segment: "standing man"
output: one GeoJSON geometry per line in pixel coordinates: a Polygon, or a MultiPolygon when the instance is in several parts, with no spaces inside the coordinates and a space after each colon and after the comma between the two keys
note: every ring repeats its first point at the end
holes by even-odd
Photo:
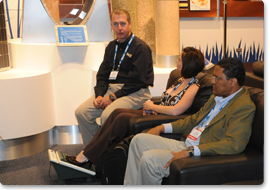
{"type": "Polygon", "coordinates": [[[245,70],[242,62],[237,59],[231,58],[227,58],[218,62],[215,67],[212,78],[213,90],[213,94],[205,105],[197,113],[185,118],[171,123],[160,125],[148,131],[148,134],[138,134],[133,138],[130,146],[126,171],[125,175],[124,184],[128,185],[143,184],[157,185],[161,184],[163,177],[169,176],[169,169],[170,163],[174,160],[185,157],[210,155],[229,154],[237,154],[242,152],[245,148],[250,138],[253,119],[255,112],[255,106],[250,97],[248,90],[242,87],[245,77],[245,70]],[[178,141],[171,139],[160,137],[160,133],[173,133],[171,132],[182,134],[182,141],[178,141]]]}
{"type": "Polygon", "coordinates": [[[97,79],[96,86],[94,87],[95,95],[91,97],[83,103],[76,109],[75,113],[79,126],[80,131],[82,135],[84,145],[87,145],[110,114],[115,108],[120,108],[137,109],[141,108],[146,100],[151,99],[151,95],[148,86],[153,86],[154,75],[153,70],[152,52],[148,45],[143,41],[136,37],[131,31],[131,20],[130,15],[126,10],[118,9],[111,14],[111,26],[117,38],[117,39],[110,42],[106,48],[103,61],[100,66],[96,77],[97,79]]]}

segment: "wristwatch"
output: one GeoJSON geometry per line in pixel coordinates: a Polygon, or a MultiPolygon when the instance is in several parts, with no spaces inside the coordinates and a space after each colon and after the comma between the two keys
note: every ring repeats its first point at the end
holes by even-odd
{"type": "Polygon", "coordinates": [[[193,146],[189,146],[187,149],[188,152],[190,157],[194,156],[194,147],[193,146]]]}
{"type": "Polygon", "coordinates": [[[112,102],[113,101],[115,100],[114,96],[111,94],[110,93],[109,98],[112,102]]]}

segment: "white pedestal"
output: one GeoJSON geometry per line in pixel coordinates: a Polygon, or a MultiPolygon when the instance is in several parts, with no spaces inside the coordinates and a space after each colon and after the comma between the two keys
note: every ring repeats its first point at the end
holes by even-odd
{"type": "Polygon", "coordinates": [[[25,71],[14,69],[0,73],[0,87],[1,91],[0,96],[0,107],[1,111],[0,118],[0,134],[3,139],[13,139],[22,137],[29,136],[47,131],[54,127],[54,115],[53,96],[52,89],[51,72],[41,72],[25,71]]]}
{"type": "Polygon", "coordinates": [[[176,69],[176,67],[174,68],[160,68],[154,67],[154,87],[152,87],[151,86],[150,91],[153,97],[157,96],[161,96],[161,95],[166,89],[167,82],[170,74],[172,70],[176,69]]]}
{"type": "MultiPolygon", "coordinates": [[[[9,48],[12,68],[11,70],[0,73],[0,87],[1,91],[0,96],[0,135],[5,141],[0,140],[0,161],[19,158],[36,154],[49,148],[53,145],[54,137],[54,132],[58,132],[67,131],[57,128],[53,126],[72,126],[77,124],[74,114],[74,110],[91,95],[92,85],[92,69],[97,69],[102,61],[107,42],[90,43],[89,47],[57,47],[55,43],[21,43],[21,39],[9,40],[9,48]]],[[[60,134],[56,143],[63,143],[62,139],[58,139],[64,135],[60,134]]],[[[74,130],[68,132],[73,134],[74,130]]]]}
{"type": "Polygon", "coordinates": [[[57,47],[55,43],[21,43],[20,39],[10,40],[9,44],[12,68],[22,70],[42,72],[50,72],[52,77],[52,93],[54,104],[54,111],[55,121],[54,126],[78,125],[74,113],[75,109],[83,102],[91,96],[93,88],[92,81],[92,69],[98,70],[99,66],[103,59],[104,53],[108,42],[90,42],[90,45],[86,47],[57,47]]]}

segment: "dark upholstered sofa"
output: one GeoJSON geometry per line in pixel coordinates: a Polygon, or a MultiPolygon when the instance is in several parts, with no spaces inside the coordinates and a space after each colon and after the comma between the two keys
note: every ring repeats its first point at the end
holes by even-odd
{"type": "MultiPolygon", "coordinates": [[[[163,185],[194,185],[203,184],[207,185],[222,184],[259,184],[263,182],[264,172],[263,150],[264,148],[264,90],[257,88],[244,86],[249,90],[252,99],[256,106],[256,111],[254,120],[252,126],[252,135],[248,145],[244,151],[237,155],[229,155],[207,156],[193,157],[183,158],[173,161],[170,166],[170,173],[169,177],[163,179],[163,185]]],[[[182,115],[176,116],[160,115],[140,116],[130,119],[130,134],[136,134],[141,132],[144,130],[154,127],[163,123],[171,122],[176,120],[185,118],[185,117],[198,111],[199,107],[203,106],[212,93],[211,80],[210,74],[203,73],[199,73],[198,78],[200,82],[201,86],[190,110],[182,115]]],[[[181,77],[178,72],[173,70],[168,81],[167,87],[174,83],[177,77],[181,77]]],[[[180,140],[181,134],[161,134],[165,137],[180,140]]]]}
{"type": "MultiPolygon", "coordinates": [[[[178,184],[187,185],[194,185],[203,184],[207,185],[222,184],[244,184],[246,183],[251,184],[263,181],[264,171],[263,157],[264,141],[264,90],[257,88],[247,87],[250,93],[252,99],[256,106],[256,112],[252,127],[252,135],[248,145],[244,151],[237,155],[225,155],[211,156],[191,157],[179,159],[172,162],[170,166],[170,177],[163,179],[163,184],[167,184],[174,185],[178,184]]],[[[181,135],[166,135],[162,135],[168,138],[175,138],[179,139],[181,135]]]]}
{"type": "Polygon", "coordinates": [[[246,69],[246,76],[244,85],[251,86],[251,87],[255,87],[259,88],[264,89],[264,61],[256,61],[258,62],[250,63],[245,63],[244,65],[246,69]]]}

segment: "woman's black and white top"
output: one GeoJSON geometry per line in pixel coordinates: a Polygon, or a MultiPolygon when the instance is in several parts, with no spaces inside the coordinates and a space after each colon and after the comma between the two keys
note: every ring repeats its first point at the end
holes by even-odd
{"type": "Polygon", "coordinates": [[[179,102],[185,93],[186,91],[191,85],[196,84],[198,86],[199,86],[198,79],[194,78],[194,80],[193,80],[180,92],[176,94],[175,94],[172,96],[171,97],[171,93],[178,88],[175,89],[175,87],[180,86],[180,85],[184,80],[184,78],[180,78],[178,83],[177,84],[172,86],[172,88],[174,88],[170,94],[166,91],[162,93],[161,100],[161,104],[159,105],[168,106],[173,106],[179,102]]]}

